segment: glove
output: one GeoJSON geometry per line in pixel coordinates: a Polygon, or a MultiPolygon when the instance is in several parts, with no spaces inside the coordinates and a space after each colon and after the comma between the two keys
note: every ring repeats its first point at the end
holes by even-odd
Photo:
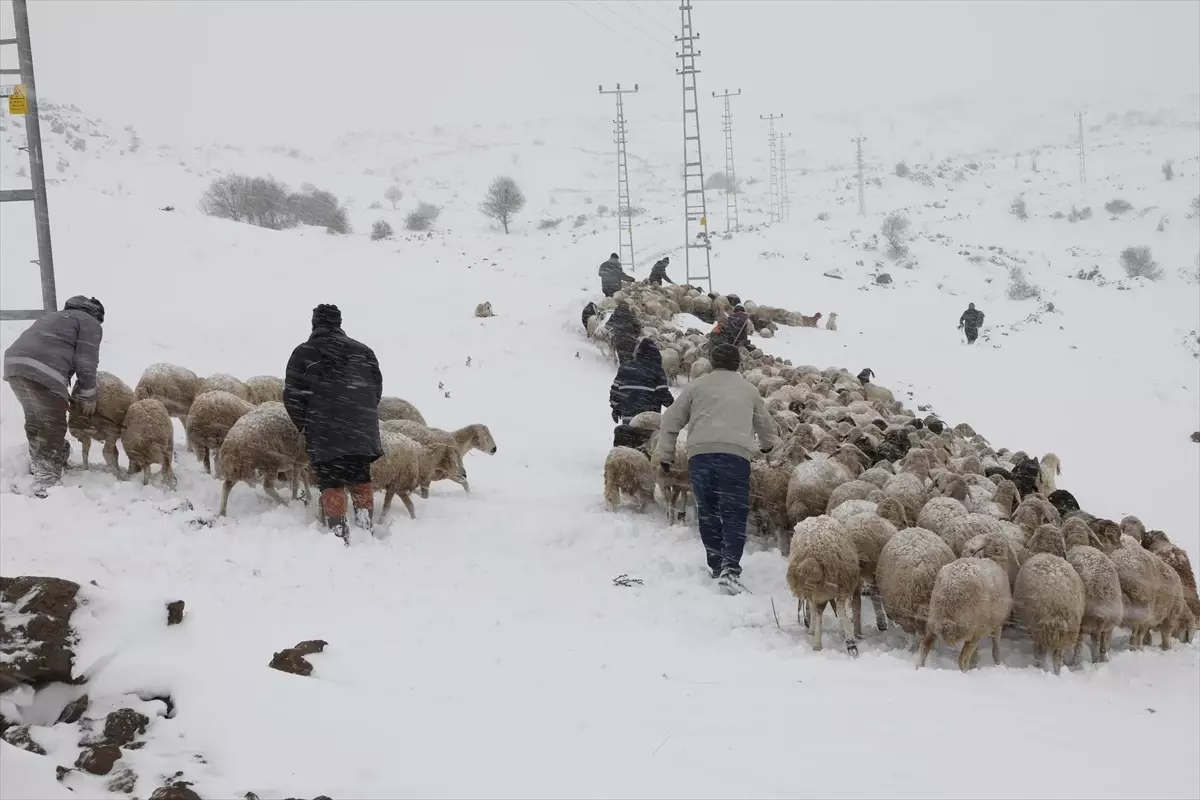
{"type": "Polygon", "coordinates": [[[76,400],[80,415],[87,417],[94,415],[96,408],[96,400],[76,400]]]}
{"type": "Polygon", "coordinates": [[[663,474],[669,474],[672,466],[670,462],[662,461],[660,464],[660,469],[663,474]]]}
{"type": "Polygon", "coordinates": [[[620,423],[620,415],[618,410],[614,408],[612,411],[611,417],[614,423],[620,423]]]}

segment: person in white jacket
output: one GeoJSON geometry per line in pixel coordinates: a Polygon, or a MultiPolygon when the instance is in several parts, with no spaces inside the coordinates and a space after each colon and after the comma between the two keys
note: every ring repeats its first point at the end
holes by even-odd
{"type": "Polygon", "coordinates": [[[679,433],[687,428],[687,452],[700,532],[706,552],[709,569],[725,594],[742,593],[740,561],[746,540],[749,511],[750,462],[757,450],[770,451],[778,441],[776,428],[757,389],[739,374],[740,352],[730,344],[715,345],[712,352],[713,371],[691,382],[663,414],[658,446],[658,455],[664,472],[670,470],[679,433]]]}

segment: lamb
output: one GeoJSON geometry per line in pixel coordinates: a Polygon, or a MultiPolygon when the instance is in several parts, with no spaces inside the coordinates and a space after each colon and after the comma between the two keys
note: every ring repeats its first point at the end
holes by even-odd
{"type": "Polygon", "coordinates": [[[381,523],[389,512],[393,497],[398,495],[412,518],[417,518],[410,494],[429,482],[435,474],[457,475],[462,460],[452,445],[436,440],[424,445],[401,433],[381,427],[380,434],[384,455],[371,464],[371,479],[376,488],[384,490],[385,496],[379,519],[381,523]]]}
{"type": "Polygon", "coordinates": [[[651,453],[651,473],[655,476],[658,486],[667,502],[667,518],[669,523],[686,520],[686,511],[690,492],[692,488],[689,461],[687,455],[687,433],[686,429],[677,437],[675,455],[669,472],[663,473],[660,468],[661,461],[658,454],[657,435],[653,438],[653,444],[648,448],[651,453]]]}
{"type": "Polygon", "coordinates": [[[930,599],[940,569],[955,560],[954,553],[935,533],[921,528],[907,528],[896,533],[881,550],[877,567],[875,585],[879,588],[887,616],[912,637],[923,636],[927,627],[930,599]]]}
{"type": "Polygon", "coordinates": [[[1038,492],[1047,497],[1056,491],[1055,479],[1057,475],[1061,475],[1061,465],[1059,457],[1053,453],[1047,453],[1041,460],[1036,486],[1038,492]]]}
{"type": "Polygon", "coordinates": [[[1186,551],[1171,543],[1163,531],[1154,530],[1145,532],[1142,538],[1142,546],[1160,558],[1177,573],[1181,581],[1185,601],[1194,617],[1200,619],[1200,599],[1197,594],[1197,582],[1186,551]]]}
{"type": "Polygon", "coordinates": [[[650,461],[644,454],[637,450],[627,447],[613,447],[605,459],[604,472],[604,494],[606,504],[609,510],[615,511],[619,505],[622,492],[634,499],[638,512],[644,511],[647,505],[654,502],[655,480],[650,461]]]}
{"type": "Polygon", "coordinates": [[[201,382],[195,373],[182,367],[166,363],[158,363],[146,368],[135,387],[134,394],[135,401],[151,398],[159,399],[167,409],[171,416],[184,420],[196,395],[201,382]]]}
{"type": "Polygon", "coordinates": [[[253,486],[261,479],[264,492],[279,505],[285,503],[273,486],[280,473],[290,474],[292,500],[298,496],[298,483],[302,477],[306,479],[308,460],[303,436],[291,421],[281,403],[269,401],[251,409],[237,420],[228,431],[218,451],[216,470],[217,477],[222,480],[219,515],[226,516],[229,494],[236,483],[242,482],[253,486]]]}
{"type": "Polygon", "coordinates": [[[1065,544],[1058,529],[1050,525],[1042,525],[1028,544],[1032,554],[1021,567],[1013,591],[1013,602],[1018,618],[1033,640],[1035,662],[1042,664],[1047,654],[1051,655],[1054,674],[1060,674],[1067,652],[1073,650],[1078,640],[1085,607],[1085,590],[1080,576],[1065,558],[1065,544]]]}
{"type": "Polygon", "coordinates": [[[860,583],[857,553],[852,539],[840,523],[825,515],[803,520],[797,524],[792,540],[787,573],[788,584],[802,608],[806,603],[811,610],[810,641],[813,651],[822,649],[821,637],[823,612],[827,603],[834,602],[843,630],[847,651],[852,656],[858,656],[858,651],[851,625],[852,615],[850,604],[859,591],[860,583]]]}
{"type": "Polygon", "coordinates": [[[392,420],[410,420],[425,425],[427,424],[424,417],[414,405],[400,398],[385,396],[380,399],[377,410],[378,416],[381,422],[392,420]]]}
{"type": "Polygon", "coordinates": [[[244,382],[250,395],[249,402],[256,406],[268,401],[283,402],[284,381],[278,377],[267,375],[259,375],[248,379],[244,382]]]}
{"type": "Polygon", "coordinates": [[[216,373],[209,376],[202,381],[196,391],[195,398],[209,391],[225,391],[248,402],[251,398],[250,390],[244,382],[231,375],[223,373],[216,373]]]}
{"type": "Polygon", "coordinates": [[[431,445],[435,443],[452,448],[457,456],[454,468],[449,472],[435,469],[432,473],[423,475],[423,480],[419,488],[419,493],[422,498],[428,498],[430,483],[440,480],[451,480],[459,484],[466,492],[470,492],[465,468],[462,462],[462,454],[459,449],[456,433],[451,433],[440,429],[436,429],[408,420],[390,420],[380,424],[380,429],[402,434],[422,445],[431,445]]]}
{"type": "Polygon", "coordinates": [[[129,474],[143,472],[143,485],[149,484],[151,464],[160,464],[164,484],[169,488],[176,488],[176,479],[172,470],[173,442],[173,429],[170,415],[164,403],[154,397],[133,402],[129,407],[124,418],[121,436],[121,443],[129,462],[129,474]]]}
{"type": "Polygon", "coordinates": [[[103,441],[102,453],[105,463],[117,476],[122,475],[118,459],[117,443],[121,436],[126,413],[134,398],[133,390],[118,377],[106,371],[97,371],[96,376],[97,387],[95,412],[89,417],[79,414],[77,402],[72,400],[68,420],[68,431],[81,442],[83,465],[86,470],[89,465],[89,453],[92,439],[103,441]]]}
{"type": "Polygon", "coordinates": [[[493,317],[494,313],[492,307],[492,305],[489,300],[488,302],[484,302],[477,305],[474,312],[474,316],[478,318],[486,318],[493,317]]]}
{"type": "Polygon", "coordinates": [[[217,454],[230,430],[237,421],[256,406],[252,403],[225,391],[215,390],[200,394],[195,399],[185,421],[185,430],[196,454],[203,464],[206,473],[211,473],[210,460],[210,451],[217,454]]]}
{"type": "Polygon", "coordinates": [[[1092,663],[1108,661],[1112,632],[1123,620],[1123,605],[1119,576],[1112,560],[1098,548],[1099,540],[1086,524],[1076,519],[1069,519],[1062,528],[1067,550],[1066,558],[1079,576],[1084,586],[1085,606],[1078,638],[1075,645],[1073,663],[1080,665],[1083,640],[1084,635],[1089,635],[1092,663]]]}
{"type": "Polygon", "coordinates": [[[1177,598],[1183,598],[1182,584],[1177,573],[1158,556],[1142,547],[1131,545],[1119,547],[1109,555],[1117,570],[1121,589],[1123,606],[1123,625],[1131,629],[1130,649],[1140,649],[1150,642],[1150,632],[1157,628],[1162,638],[1162,649],[1170,649],[1171,629],[1170,616],[1177,598]]]}
{"type": "Polygon", "coordinates": [[[988,558],[960,558],[939,570],[931,593],[928,618],[917,664],[918,668],[924,666],[929,653],[938,636],[952,648],[962,643],[957,663],[961,671],[969,670],[980,640],[985,636],[991,636],[993,662],[1000,665],[1000,641],[1004,624],[1012,610],[1013,598],[1006,572],[1001,565],[988,558]]]}

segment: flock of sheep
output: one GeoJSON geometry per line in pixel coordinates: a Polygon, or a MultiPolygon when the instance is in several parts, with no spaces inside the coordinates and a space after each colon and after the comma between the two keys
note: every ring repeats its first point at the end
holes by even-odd
{"type": "MultiPolygon", "coordinates": [[[[751,521],[758,534],[773,538],[787,561],[786,579],[799,604],[814,649],[820,649],[823,608],[833,605],[852,656],[861,635],[861,596],[866,592],[874,606],[877,628],[885,630],[889,618],[919,644],[919,667],[938,639],[959,648],[959,667],[969,669],[982,638],[991,637],[993,660],[999,664],[1001,632],[1007,627],[1030,637],[1038,664],[1050,656],[1056,674],[1068,657],[1078,665],[1086,635],[1094,663],[1108,659],[1114,628],[1130,628],[1129,648],[1141,649],[1156,631],[1167,650],[1175,637],[1188,644],[1200,616],[1200,599],[1187,553],[1131,515],[1118,523],[1090,515],[1054,483],[1061,470],[1057,456],[1047,453],[1034,480],[1025,480],[1018,467],[1029,462],[1025,453],[993,448],[965,422],[951,428],[932,415],[923,418],[904,408],[889,390],[841,369],[798,366],[756,350],[742,352],[742,375],[759,389],[779,430],[781,443],[751,464],[751,521]]],[[[642,508],[655,503],[658,489],[670,521],[684,518],[690,486],[685,434],[680,436],[671,472],[660,473],[655,452],[661,415],[647,411],[630,423],[649,435],[641,446],[615,446],[604,462],[605,502],[615,510],[623,493],[642,508]]],[[[658,342],[668,374],[697,376],[710,370],[702,332],[674,329],[665,311],[695,289],[634,284],[613,299],[627,301],[643,325],[643,335],[658,342]]],[[[764,338],[773,324],[787,324],[800,316],[745,303],[764,338]]],[[[729,312],[728,298],[707,299],[718,315],[729,312]]],[[[589,336],[602,337],[602,326],[589,322],[589,336]]]]}
{"type": "MultiPolygon", "coordinates": [[[[104,462],[119,477],[124,477],[118,461],[117,442],[121,443],[129,463],[128,474],[143,473],[143,483],[149,483],[151,465],[159,465],[165,485],[173,488],[176,482],[172,467],[174,441],[173,416],[184,422],[188,448],[222,483],[219,515],[226,515],[229,494],[236,483],[259,484],[275,502],[285,502],[275,489],[276,481],[289,481],[294,501],[303,482],[307,504],[310,467],[302,433],[294,426],[282,403],[284,382],[275,376],[257,376],[244,381],[220,372],[203,379],[187,368],[165,363],[147,367],[133,390],[113,373],[97,372],[97,408],[92,416],[83,416],[72,406],[67,429],[80,441],[85,469],[92,440],[102,441],[104,462]]],[[[469,490],[463,459],[472,449],[494,455],[497,448],[488,426],[476,423],[450,432],[428,426],[417,408],[401,398],[383,397],[377,407],[384,455],[371,465],[373,485],[386,493],[379,520],[387,516],[393,497],[398,495],[413,519],[416,515],[410,494],[417,492],[427,499],[432,481],[451,480],[469,490]]]]}

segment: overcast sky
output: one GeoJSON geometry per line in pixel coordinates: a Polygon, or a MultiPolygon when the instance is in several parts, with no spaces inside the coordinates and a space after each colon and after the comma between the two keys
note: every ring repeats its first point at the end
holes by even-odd
{"type": "MultiPolygon", "coordinates": [[[[673,38],[681,16],[675,0],[87,0],[29,0],[35,63],[42,96],[71,103],[113,125],[135,124],[151,142],[309,143],[362,129],[425,129],[435,124],[516,121],[611,108],[611,99],[597,96],[597,84],[642,84],[636,107],[671,115],[681,104],[673,38]]],[[[1109,93],[1132,99],[1200,91],[1200,2],[968,1],[800,2],[796,0],[694,0],[694,26],[700,34],[700,91],[742,88],[741,114],[868,108],[887,102],[920,102],[951,94],[1080,97],[1095,100],[1109,93]]],[[[0,2],[4,36],[12,35],[11,3],[0,2]]]]}

